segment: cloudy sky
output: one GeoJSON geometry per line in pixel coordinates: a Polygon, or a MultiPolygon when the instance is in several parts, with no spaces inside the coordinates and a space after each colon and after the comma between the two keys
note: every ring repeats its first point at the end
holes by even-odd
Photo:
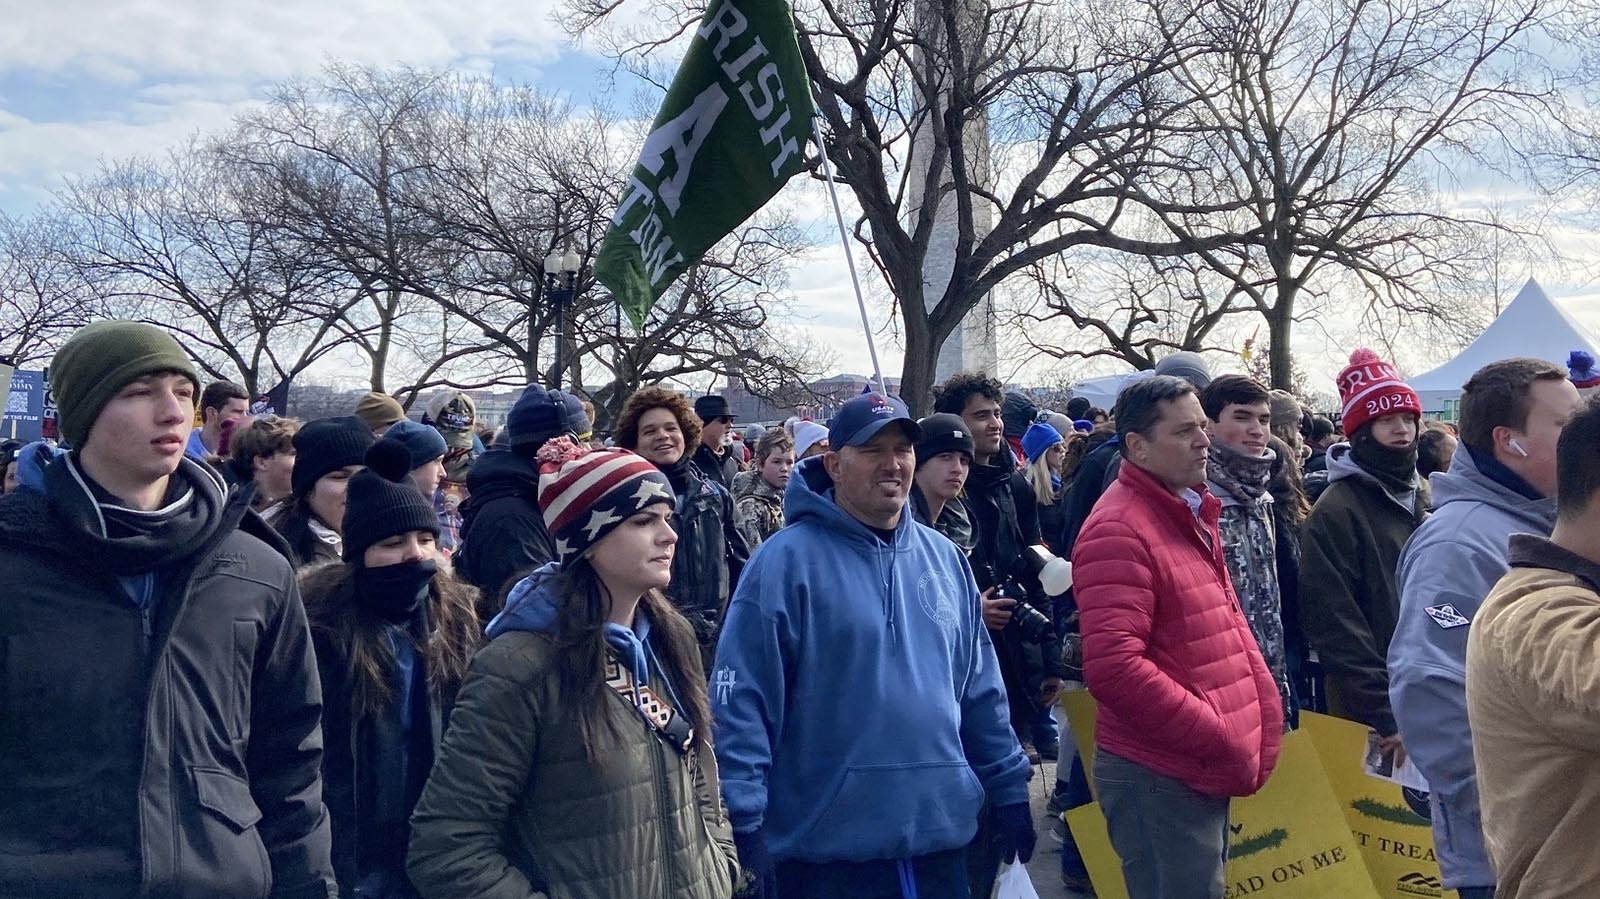
{"type": "MultiPolygon", "coordinates": [[[[0,209],[18,214],[45,202],[64,176],[91,170],[100,158],[159,153],[194,133],[221,129],[277,80],[314,73],[328,61],[464,68],[567,93],[580,103],[591,101],[611,70],[608,61],[567,40],[555,21],[552,0],[120,0],[51,0],[12,4],[0,36],[0,209]]],[[[796,270],[792,286],[802,312],[796,323],[836,350],[840,370],[866,372],[870,367],[855,302],[837,242],[823,244],[796,270]]],[[[1550,290],[1590,325],[1600,324],[1600,298],[1586,273],[1540,272],[1550,290]]],[[[1308,330],[1297,338],[1311,370],[1331,374],[1351,337],[1308,330]]],[[[814,185],[796,185],[788,198],[818,217],[819,242],[829,235],[825,199],[814,185]]],[[[897,375],[902,357],[890,334],[882,334],[879,349],[887,372],[897,375]]],[[[875,324],[883,325],[888,308],[869,306],[875,324]]]]}

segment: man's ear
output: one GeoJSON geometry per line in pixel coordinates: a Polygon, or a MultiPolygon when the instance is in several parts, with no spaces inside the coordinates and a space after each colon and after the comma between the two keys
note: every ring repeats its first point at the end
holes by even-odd
{"type": "Polygon", "coordinates": [[[840,453],[836,451],[830,450],[823,453],[822,458],[825,469],[830,479],[837,480],[842,470],[842,459],[840,453]]]}
{"type": "Polygon", "coordinates": [[[1128,458],[1136,462],[1142,461],[1148,451],[1148,442],[1144,435],[1131,431],[1123,439],[1123,444],[1126,448],[1128,458]]]}

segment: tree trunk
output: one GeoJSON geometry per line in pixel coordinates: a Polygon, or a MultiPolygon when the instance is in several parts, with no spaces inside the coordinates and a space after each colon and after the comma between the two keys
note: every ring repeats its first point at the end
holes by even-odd
{"type": "MultiPolygon", "coordinates": [[[[904,316],[906,346],[899,394],[907,404],[913,416],[920,418],[930,411],[939,348],[932,339],[932,331],[924,314],[919,311],[915,314],[904,316]]],[[[909,303],[909,299],[901,302],[909,303]]]]}
{"type": "Polygon", "coordinates": [[[1270,348],[1270,375],[1273,387],[1288,390],[1292,390],[1293,364],[1291,350],[1291,334],[1293,322],[1291,296],[1287,298],[1280,296],[1279,302],[1268,317],[1270,348]]]}

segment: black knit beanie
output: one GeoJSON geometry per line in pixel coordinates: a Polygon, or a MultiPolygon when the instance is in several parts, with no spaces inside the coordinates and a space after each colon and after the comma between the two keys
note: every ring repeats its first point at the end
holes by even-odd
{"type": "Polygon", "coordinates": [[[405,446],[398,441],[385,438],[375,442],[365,455],[366,468],[354,475],[349,481],[342,530],[343,559],[347,562],[360,562],[369,547],[387,538],[413,531],[429,531],[437,538],[440,533],[439,521],[430,499],[423,497],[409,477],[411,457],[405,446]]]}
{"type": "Polygon", "coordinates": [[[936,456],[949,451],[963,452],[971,459],[975,452],[974,438],[964,420],[958,415],[947,413],[936,413],[920,420],[921,439],[917,441],[914,448],[917,468],[936,456]]]}
{"type": "Polygon", "coordinates": [[[49,370],[50,388],[58,410],[58,420],[62,437],[73,447],[82,447],[102,409],[130,383],[145,376],[166,372],[181,374],[193,382],[198,399],[199,379],[193,365],[177,340],[161,329],[142,323],[106,320],[95,322],[77,330],[52,358],[49,370]]]}
{"type": "Polygon", "coordinates": [[[365,452],[373,443],[372,431],[362,419],[352,415],[313,420],[302,426],[293,438],[296,457],[291,477],[292,493],[297,496],[307,495],[318,480],[330,473],[351,465],[363,465],[365,452]]]}

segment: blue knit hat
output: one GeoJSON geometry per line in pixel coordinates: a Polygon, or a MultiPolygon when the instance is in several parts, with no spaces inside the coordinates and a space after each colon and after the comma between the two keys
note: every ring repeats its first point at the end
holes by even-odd
{"type": "Polygon", "coordinates": [[[578,397],[564,391],[548,389],[536,384],[527,387],[513,406],[507,418],[506,428],[509,444],[514,449],[525,448],[531,453],[548,440],[564,434],[580,435],[589,430],[590,424],[578,397]]]}
{"type": "Polygon", "coordinates": [[[1057,429],[1045,422],[1035,422],[1027,430],[1023,436],[1021,442],[1028,463],[1031,464],[1052,447],[1062,442],[1064,438],[1057,429]]]}
{"type": "Polygon", "coordinates": [[[384,438],[396,441],[404,446],[410,458],[410,470],[414,470],[429,462],[446,454],[449,449],[443,436],[434,428],[409,419],[403,419],[391,426],[385,433],[384,438]]]}

